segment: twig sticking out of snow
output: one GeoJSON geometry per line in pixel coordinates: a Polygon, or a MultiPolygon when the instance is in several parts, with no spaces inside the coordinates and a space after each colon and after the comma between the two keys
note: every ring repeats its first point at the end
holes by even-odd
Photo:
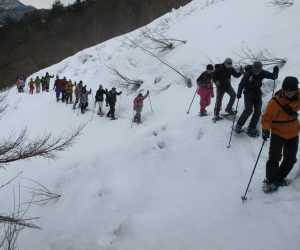
{"type": "Polygon", "coordinates": [[[127,37],[124,38],[131,43],[131,47],[140,48],[144,53],[149,55],[155,58],[168,67],[184,78],[185,81],[188,87],[190,87],[192,86],[192,82],[190,78],[184,75],[178,70],[174,67],[170,65],[170,63],[166,61],[166,60],[159,57],[147,49],[138,44],[136,41],[127,37]]]}

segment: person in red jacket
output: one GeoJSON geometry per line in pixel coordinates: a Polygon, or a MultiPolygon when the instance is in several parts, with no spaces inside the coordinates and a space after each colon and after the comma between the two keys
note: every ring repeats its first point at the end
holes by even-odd
{"type": "Polygon", "coordinates": [[[141,92],[140,94],[139,92],[138,96],[134,99],[134,104],[133,108],[135,112],[136,112],[134,117],[133,122],[136,122],[137,124],[141,123],[141,114],[143,106],[143,101],[148,97],[149,93],[149,91],[147,91],[147,93],[144,97],[141,92]]]}
{"type": "Polygon", "coordinates": [[[57,74],[53,89],[54,89],[56,93],[56,98],[58,103],[59,102],[60,96],[62,90],[61,88],[61,84],[62,80],[60,79],[58,75],[57,74]]]}
{"type": "Polygon", "coordinates": [[[34,86],[34,82],[32,78],[31,77],[29,84],[28,83],[29,87],[29,94],[33,94],[34,88],[35,90],[34,86]]]}
{"type": "Polygon", "coordinates": [[[207,112],[206,107],[210,105],[211,101],[211,98],[214,97],[213,84],[212,80],[213,80],[214,67],[210,64],[209,63],[206,67],[206,71],[201,74],[197,80],[198,90],[197,88],[197,93],[200,97],[200,116],[207,116],[207,112]]]}

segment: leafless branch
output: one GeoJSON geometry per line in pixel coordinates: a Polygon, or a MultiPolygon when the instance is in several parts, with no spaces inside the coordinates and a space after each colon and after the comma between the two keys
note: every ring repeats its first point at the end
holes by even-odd
{"type": "Polygon", "coordinates": [[[8,106],[8,103],[6,101],[7,94],[3,94],[3,92],[0,92],[0,118],[3,116],[8,106]]]}
{"type": "Polygon", "coordinates": [[[152,47],[152,49],[157,50],[159,50],[163,52],[166,51],[171,50],[175,48],[175,46],[174,42],[177,42],[185,44],[188,41],[176,39],[167,37],[159,31],[152,32],[149,28],[144,28],[141,33],[142,36],[152,42],[154,47],[152,47]]]}
{"type": "Polygon", "coordinates": [[[29,209],[29,208],[31,204],[30,202],[27,207],[24,209],[21,208],[21,204],[20,183],[19,185],[17,202],[16,198],[14,190],[13,192],[14,201],[13,210],[10,215],[6,216],[4,215],[0,215],[0,224],[4,224],[4,234],[0,242],[0,247],[1,247],[7,250],[13,250],[17,249],[16,243],[20,232],[25,228],[37,229],[41,229],[40,228],[31,222],[39,218],[24,218],[29,209]]]}
{"type": "Polygon", "coordinates": [[[133,47],[135,47],[139,48],[145,53],[155,58],[168,67],[184,78],[186,83],[188,87],[190,87],[192,86],[192,82],[190,78],[184,75],[178,70],[174,67],[169,64],[166,60],[159,57],[147,49],[141,46],[134,40],[127,37],[124,38],[131,43],[133,47]]]}
{"type": "Polygon", "coordinates": [[[22,170],[20,173],[10,180],[4,184],[3,183],[0,187],[0,189],[8,185],[12,182],[24,172],[22,170]]]}
{"type": "Polygon", "coordinates": [[[127,88],[131,86],[133,86],[133,88],[137,89],[143,84],[143,80],[133,80],[125,76],[117,70],[114,66],[110,65],[108,66],[107,66],[115,76],[116,78],[116,80],[115,81],[119,83],[123,88],[127,88]]]}
{"type": "Polygon", "coordinates": [[[236,53],[236,54],[240,59],[237,65],[244,66],[248,64],[252,64],[255,61],[260,61],[264,66],[277,65],[280,67],[282,67],[285,65],[286,61],[285,59],[279,58],[271,54],[267,49],[256,52],[253,52],[247,45],[246,48],[243,48],[240,53],[236,53]]]}
{"type": "Polygon", "coordinates": [[[27,190],[32,196],[32,198],[30,202],[26,202],[23,204],[30,204],[28,203],[36,204],[41,206],[45,205],[49,202],[54,200],[58,200],[61,196],[61,195],[50,192],[45,186],[38,182],[34,180],[30,179],[24,178],[32,182],[38,186],[35,188],[29,187],[25,187],[27,190]]]}
{"type": "Polygon", "coordinates": [[[15,161],[22,160],[26,160],[30,158],[37,157],[44,157],[49,159],[53,159],[57,158],[58,152],[64,151],[73,145],[77,137],[79,136],[85,125],[82,125],[70,134],[58,137],[57,138],[53,137],[51,133],[45,134],[44,136],[33,139],[29,139],[27,131],[27,128],[23,129],[19,135],[15,139],[13,135],[11,137],[5,140],[0,141],[0,166],[2,166],[15,161]]]}
{"type": "Polygon", "coordinates": [[[281,8],[285,7],[289,7],[293,5],[294,4],[294,0],[274,0],[267,2],[273,6],[279,7],[281,8]]]}

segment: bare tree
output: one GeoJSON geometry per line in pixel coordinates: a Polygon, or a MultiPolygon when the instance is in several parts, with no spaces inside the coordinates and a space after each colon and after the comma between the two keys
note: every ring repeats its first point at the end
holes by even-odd
{"type": "Polygon", "coordinates": [[[145,53],[155,58],[168,67],[174,71],[182,77],[184,78],[185,82],[189,88],[190,87],[192,86],[192,80],[188,77],[183,74],[177,69],[164,59],[161,58],[156,55],[147,49],[143,47],[135,40],[131,39],[127,37],[124,38],[129,42],[131,47],[138,48],[139,48],[145,53]]]}
{"type": "Polygon", "coordinates": [[[117,70],[114,66],[111,65],[107,66],[115,76],[116,77],[115,81],[118,82],[119,85],[124,88],[129,88],[131,85],[133,89],[131,90],[137,90],[143,84],[143,80],[138,80],[140,79],[134,80],[129,78],[124,75],[117,70]]]}
{"type": "MultiPolygon", "coordinates": [[[[42,136],[31,139],[28,134],[27,128],[25,128],[18,134],[13,133],[6,139],[0,140],[0,168],[4,168],[10,163],[22,160],[28,160],[35,157],[42,157],[53,160],[58,157],[58,153],[66,150],[73,145],[85,126],[85,124],[80,126],[69,134],[63,135],[55,138],[51,133],[47,133],[42,136]]],[[[21,204],[20,197],[20,184],[19,189],[18,202],[16,202],[15,193],[14,194],[14,204],[12,212],[7,215],[0,214],[0,225],[2,225],[3,231],[2,239],[0,237],[0,247],[1,247],[7,250],[13,250],[17,248],[16,244],[19,233],[25,228],[38,229],[40,228],[33,223],[34,220],[38,219],[38,217],[30,218],[24,218],[31,204],[42,204],[54,199],[58,199],[60,195],[52,193],[42,185],[36,182],[36,184],[39,184],[39,189],[31,189],[33,195],[31,201],[21,204]],[[27,207],[23,208],[25,204],[27,207]]],[[[5,96],[1,95],[0,100],[0,114],[4,114],[7,107],[5,96]]],[[[0,189],[8,185],[23,173],[21,171],[19,174],[7,182],[1,185],[0,189]]]]}
{"type": "Polygon", "coordinates": [[[176,44],[174,43],[178,42],[181,43],[186,44],[187,41],[185,40],[181,40],[165,36],[162,32],[158,31],[158,30],[153,32],[148,28],[144,28],[141,33],[141,35],[145,38],[149,40],[153,43],[153,45],[152,49],[161,51],[163,52],[174,49],[176,44]]]}
{"type": "Polygon", "coordinates": [[[294,0],[271,0],[273,1],[269,1],[269,5],[270,3],[273,7],[274,6],[282,8],[285,7],[289,7],[293,5],[294,4],[294,0]]]}
{"type": "Polygon", "coordinates": [[[18,196],[16,200],[15,190],[14,192],[13,190],[14,203],[13,207],[13,211],[8,216],[4,216],[0,215],[0,224],[4,224],[3,229],[4,232],[0,241],[0,247],[1,247],[6,250],[13,250],[17,249],[17,241],[19,234],[24,228],[39,229],[41,228],[32,223],[32,221],[39,219],[37,218],[25,218],[25,216],[28,211],[31,204],[30,202],[27,206],[28,207],[22,208],[20,200],[21,200],[20,183],[19,185],[18,192],[18,196]]]}
{"type": "Polygon", "coordinates": [[[0,168],[12,162],[22,160],[26,160],[30,158],[37,157],[44,157],[50,159],[55,159],[58,152],[64,151],[69,148],[74,144],[75,140],[83,129],[84,125],[78,128],[67,135],[62,136],[55,138],[50,132],[41,137],[30,139],[28,135],[27,128],[23,129],[17,136],[12,135],[7,139],[0,141],[0,168]]]}
{"type": "Polygon", "coordinates": [[[240,53],[236,53],[236,54],[240,59],[238,63],[239,65],[244,66],[248,64],[252,64],[255,61],[260,61],[264,66],[277,65],[281,67],[283,67],[285,65],[286,61],[285,59],[276,57],[266,49],[265,50],[261,50],[257,52],[253,52],[247,45],[246,48],[243,48],[240,53]]]}

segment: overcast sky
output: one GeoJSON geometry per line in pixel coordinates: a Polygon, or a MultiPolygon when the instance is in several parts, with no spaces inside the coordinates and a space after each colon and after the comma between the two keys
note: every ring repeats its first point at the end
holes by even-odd
{"type": "MultiPolygon", "coordinates": [[[[54,1],[55,0],[18,0],[21,2],[26,5],[31,5],[37,8],[50,8],[52,5],[54,1]]],[[[73,3],[76,1],[74,0],[61,0],[61,2],[65,5],[69,5],[67,4],[73,3]]]]}

